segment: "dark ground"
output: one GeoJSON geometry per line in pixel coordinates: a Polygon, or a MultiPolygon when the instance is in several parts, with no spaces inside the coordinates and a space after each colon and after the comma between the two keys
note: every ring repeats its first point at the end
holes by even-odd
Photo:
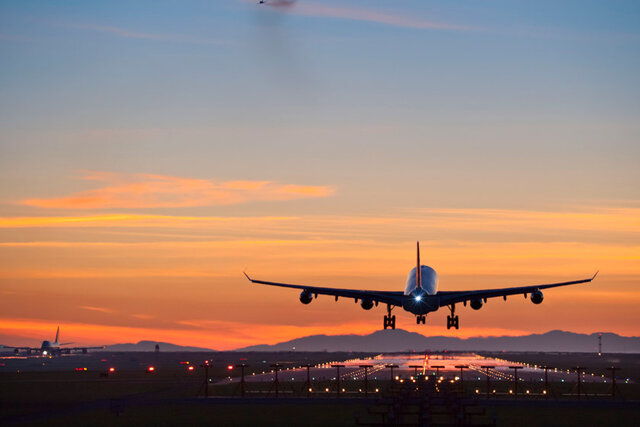
{"type": "MultiPolygon", "coordinates": [[[[251,366],[246,373],[263,371],[276,361],[294,367],[306,363],[334,362],[370,355],[345,353],[292,353],[98,353],[49,359],[2,359],[0,367],[0,425],[205,425],[238,426],[274,425],[339,426],[356,425],[356,420],[366,425],[380,425],[392,405],[401,403],[404,411],[417,411],[413,389],[388,381],[372,382],[370,390],[378,387],[381,393],[366,398],[358,391],[362,381],[343,382],[346,392],[336,399],[332,382],[313,385],[320,393],[308,400],[302,383],[283,384],[277,400],[270,383],[250,384],[249,397],[240,398],[238,384],[209,387],[210,398],[204,399],[204,370],[198,365],[206,360],[214,360],[210,375],[219,380],[229,375],[229,366],[244,362],[251,366]],[[110,366],[117,366],[116,372],[105,376],[110,366]],[[157,369],[147,374],[146,369],[152,365],[157,369]],[[193,372],[187,366],[197,366],[193,372]],[[327,386],[332,392],[324,393],[327,386]]],[[[541,365],[546,364],[561,368],[577,364],[596,369],[604,368],[614,363],[622,368],[620,378],[630,378],[630,384],[619,381],[618,398],[607,396],[609,389],[591,390],[591,396],[577,400],[576,396],[567,396],[576,385],[570,384],[554,384],[555,395],[547,400],[533,389],[530,396],[520,396],[517,401],[504,390],[486,400],[482,381],[465,383],[465,396],[460,398],[459,389],[442,389],[438,394],[432,390],[422,396],[429,396],[429,408],[443,407],[448,411],[465,406],[480,414],[466,420],[474,425],[490,425],[494,420],[497,426],[579,425],[583,426],[620,425],[636,425],[640,417],[640,392],[637,382],[639,355],[609,355],[599,358],[588,354],[499,353],[501,359],[541,365]]],[[[417,415],[405,415],[405,425],[416,425],[417,415]]]]}

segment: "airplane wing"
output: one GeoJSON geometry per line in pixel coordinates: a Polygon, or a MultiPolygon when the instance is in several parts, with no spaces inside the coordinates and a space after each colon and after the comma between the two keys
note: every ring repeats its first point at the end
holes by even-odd
{"type": "Polygon", "coordinates": [[[68,347],[62,348],[62,350],[75,351],[82,351],[94,349],[103,349],[106,347],[104,346],[92,346],[94,347],[88,346],[90,347],[68,347]]]}
{"type": "Polygon", "coordinates": [[[439,297],[439,301],[440,306],[447,306],[455,303],[466,302],[473,299],[483,299],[497,297],[505,297],[510,295],[527,294],[543,289],[591,282],[595,278],[598,273],[596,272],[593,277],[587,279],[565,282],[516,287],[495,289],[464,291],[449,291],[439,292],[435,295],[439,297]]]}
{"type": "Polygon", "coordinates": [[[38,347],[20,347],[8,346],[2,345],[4,346],[0,346],[0,351],[7,350],[11,350],[15,353],[18,354],[23,353],[30,354],[35,352],[39,352],[41,349],[38,347]]]}
{"type": "Polygon", "coordinates": [[[356,300],[368,299],[378,304],[378,302],[395,306],[400,306],[405,298],[404,292],[377,291],[344,289],[293,284],[282,283],[258,280],[253,279],[244,273],[248,280],[253,283],[274,286],[298,289],[305,290],[314,296],[321,295],[328,295],[336,297],[352,298],[356,300]]]}

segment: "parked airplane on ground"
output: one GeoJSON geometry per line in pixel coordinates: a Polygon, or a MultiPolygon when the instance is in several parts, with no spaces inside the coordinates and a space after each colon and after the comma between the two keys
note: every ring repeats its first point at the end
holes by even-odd
{"type": "Polygon", "coordinates": [[[69,354],[74,351],[85,353],[91,349],[103,349],[105,346],[95,347],[61,347],[73,343],[58,343],[60,327],[58,327],[56,332],[55,341],[44,340],[39,348],[35,347],[12,347],[6,346],[4,347],[13,349],[16,354],[22,353],[31,354],[39,354],[45,356],[53,356],[63,354],[69,354]]]}
{"type": "Polygon", "coordinates": [[[252,279],[245,273],[246,277],[253,283],[291,288],[302,289],[299,299],[304,304],[308,304],[319,295],[333,295],[337,301],[339,297],[354,298],[356,303],[360,301],[363,309],[368,310],[380,303],[387,305],[387,313],[384,317],[384,329],[390,328],[395,330],[396,322],[396,316],[392,314],[392,308],[399,306],[415,315],[417,324],[426,324],[426,315],[430,312],[435,312],[441,307],[448,307],[451,314],[447,316],[447,329],[454,328],[459,329],[459,316],[454,314],[456,303],[461,303],[466,307],[467,301],[474,310],[479,310],[488,298],[503,297],[505,301],[508,295],[524,294],[525,299],[529,293],[531,301],[535,304],[540,304],[543,300],[541,289],[591,282],[597,274],[587,279],[565,282],[507,288],[464,291],[438,291],[438,276],[433,268],[420,264],[420,250],[418,241],[417,246],[417,266],[410,271],[404,292],[357,290],[332,288],[280,283],[252,279]]]}

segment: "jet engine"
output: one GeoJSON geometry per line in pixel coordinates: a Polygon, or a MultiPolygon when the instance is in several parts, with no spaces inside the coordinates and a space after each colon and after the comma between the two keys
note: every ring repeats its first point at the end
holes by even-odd
{"type": "Polygon", "coordinates": [[[305,304],[309,304],[312,301],[313,297],[312,293],[307,290],[303,290],[301,293],[299,298],[301,303],[305,304]]]}
{"type": "Polygon", "coordinates": [[[476,299],[472,299],[470,300],[470,304],[471,308],[475,310],[479,310],[483,305],[483,303],[482,299],[478,299],[480,298],[476,299]]]}
{"type": "Polygon", "coordinates": [[[532,292],[530,297],[532,302],[535,304],[540,304],[543,300],[543,294],[541,291],[537,290],[533,292],[532,292]]]}
{"type": "Polygon", "coordinates": [[[361,307],[365,310],[369,310],[373,307],[374,303],[373,300],[369,299],[363,299],[361,302],[361,307]]]}

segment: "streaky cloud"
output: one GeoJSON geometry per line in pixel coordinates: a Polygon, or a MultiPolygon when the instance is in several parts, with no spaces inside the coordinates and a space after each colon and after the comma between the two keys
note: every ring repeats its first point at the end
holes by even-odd
{"type": "Polygon", "coordinates": [[[196,37],[183,34],[174,34],[150,33],[135,31],[120,27],[111,25],[104,25],[88,23],[76,23],[64,22],[56,25],[79,30],[83,30],[114,35],[121,38],[136,39],[154,41],[163,41],[184,43],[208,45],[218,45],[222,46],[231,44],[231,42],[225,40],[209,39],[196,37]]]}
{"type": "Polygon", "coordinates": [[[315,186],[291,184],[281,184],[270,181],[219,181],[152,174],[133,173],[129,174],[88,171],[81,171],[85,180],[98,181],[106,183],[104,187],[75,193],[66,197],[21,200],[19,204],[42,208],[63,209],[100,209],[123,208],[166,208],[228,205],[259,201],[279,201],[306,198],[328,197],[334,193],[334,189],[328,186],[315,186]]]}
{"type": "MultiPolygon", "coordinates": [[[[266,2],[265,5],[272,6],[274,10],[293,15],[312,17],[319,17],[348,20],[368,22],[405,28],[428,30],[472,31],[483,31],[482,28],[421,19],[416,17],[408,17],[371,9],[322,5],[318,4],[278,0],[271,2],[266,2]]],[[[254,2],[250,0],[239,0],[246,3],[254,2]]]]}

